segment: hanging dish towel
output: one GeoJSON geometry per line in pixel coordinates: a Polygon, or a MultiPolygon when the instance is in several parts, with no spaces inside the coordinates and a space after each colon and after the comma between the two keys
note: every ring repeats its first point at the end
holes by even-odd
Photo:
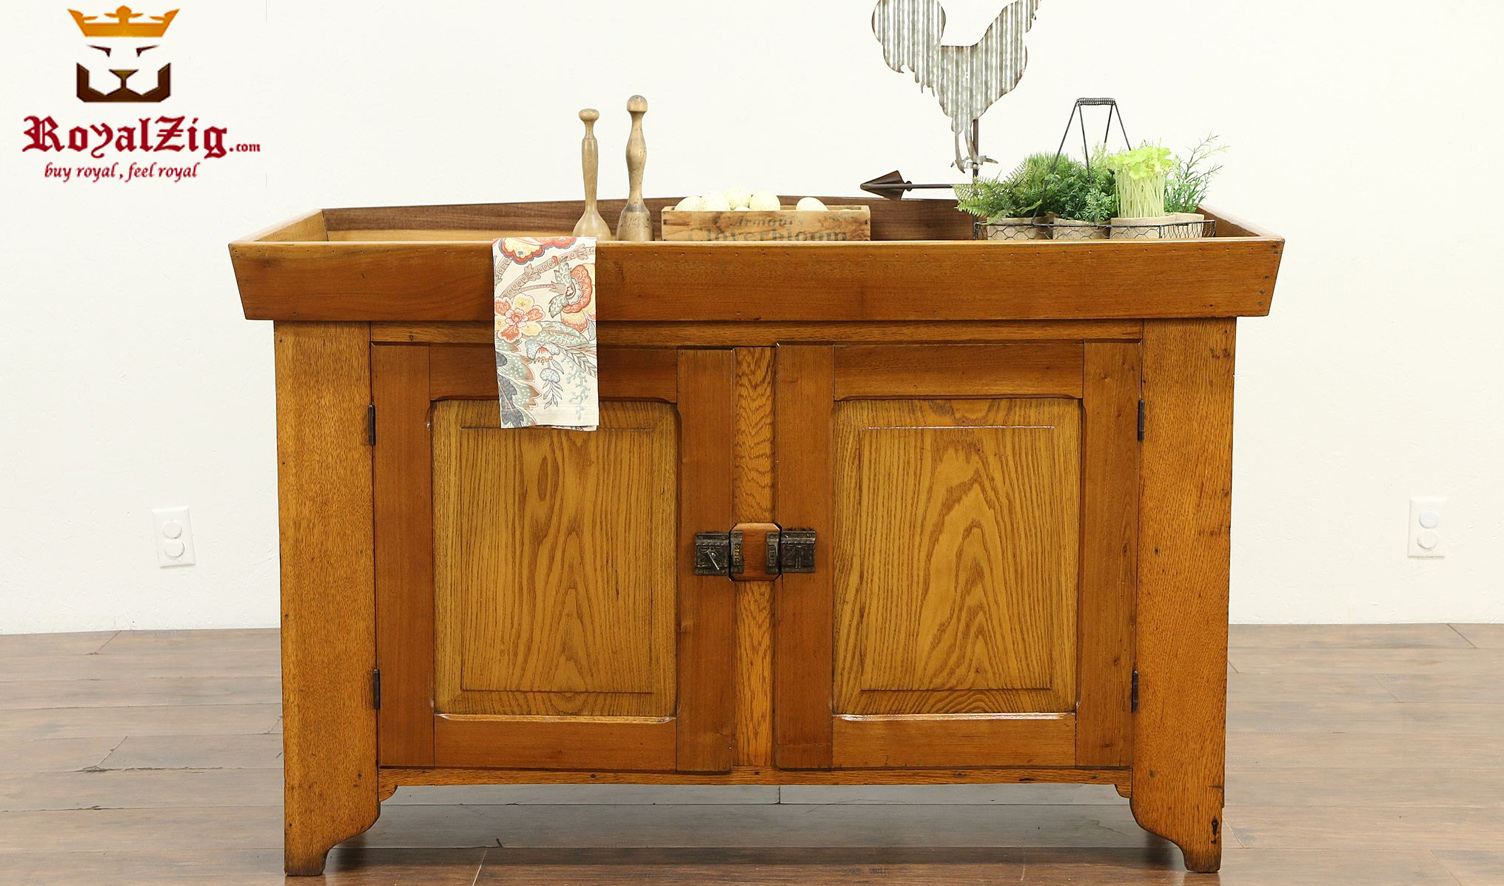
{"type": "Polygon", "coordinates": [[[495,350],[502,426],[506,428],[541,426],[595,430],[599,424],[595,287],[595,237],[561,237],[557,238],[505,238],[493,243],[494,277],[495,350]]]}

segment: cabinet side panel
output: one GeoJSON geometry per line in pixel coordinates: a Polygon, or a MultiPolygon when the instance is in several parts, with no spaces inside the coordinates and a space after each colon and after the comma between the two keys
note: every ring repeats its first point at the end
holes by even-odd
{"type": "Polygon", "coordinates": [[[1139,824],[1181,846],[1189,869],[1210,872],[1220,866],[1225,742],[1235,320],[1191,320],[1146,322],[1143,355],[1143,382],[1147,413],[1142,468],[1137,644],[1140,694],[1133,748],[1132,808],[1139,824]]]}
{"type": "Polygon", "coordinates": [[[1139,448],[1137,437],[1137,405],[1141,395],[1139,377],[1140,346],[1136,343],[1088,343],[1083,378],[1084,433],[1080,643],[1080,694],[1077,725],[1077,765],[1114,767],[1128,765],[1132,726],[1131,679],[1134,655],[1133,624],[1136,593],[1139,448]]]}
{"type": "Polygon", "coordinates": [[[371,673],[376,664],[372,510],[372,463],[366,435],[369,398],[369,328],[364,324],[289,323],[275,327],[277,439],[281,566],[286,869],[292,874],[317,874],[322,870],[326,851],[333,845],[368,828],[378,816],[377,737],[371,673]]]}
{"type": "Polygon", "coordinates": [[[775,386],[776,520],[784,529],[805,528],[817,531],[815,572],[806,574],[785,574],[779,579],[774,608],[774,724],[775,758],[778,767],[790,769],[826,769],[832,765],[833,589],[831,564],[833,513],[831,472],[835,353],[831,346],[780,346],[776,353],[775,386]]]}
{"type": "Polygon", "coordinates": [[[432,695],[434,635],[432,581],[431,445],[427,419],[429,403],[429,347],[421,345],[374,345],[371,350],[373,402],[377,405],[375,464],[375,553],[378,624],[378,659],[382,672],[383,707],[378,715],[382,765],[433,765],[432,695]]]}

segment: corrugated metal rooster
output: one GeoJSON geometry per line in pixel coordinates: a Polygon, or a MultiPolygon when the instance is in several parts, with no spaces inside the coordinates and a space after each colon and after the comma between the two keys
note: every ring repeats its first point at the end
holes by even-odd
{"type": "Polygon", "coordinates": [[[1017,86],[1028,63],[1024,37],[1032,26],[1040,0],[1016,0],[1005,7],[977,44],[969,46],[942,45],[946,13],[938,0],[879,0],[872,14],[872,30],[883,47],[886,64],[896,72],[912,71],[917,82],[935,93],[945,113],[951,118],[956,141],[956,167],[974,176],[988,159],[980,155],[978,143],[979,119],[990,106],[1017,86]]]}

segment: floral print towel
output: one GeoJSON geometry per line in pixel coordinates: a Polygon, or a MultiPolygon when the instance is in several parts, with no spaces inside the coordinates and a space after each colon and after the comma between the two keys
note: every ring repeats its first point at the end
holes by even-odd
{"type": "Polygon", "coordinates": [[[596,239],[585,237],[505,238],[493,243],[494,281],[495,349],[502,426],[508,429],[541,425],[594,431],[598,425],[595,265],[596,239]]]}

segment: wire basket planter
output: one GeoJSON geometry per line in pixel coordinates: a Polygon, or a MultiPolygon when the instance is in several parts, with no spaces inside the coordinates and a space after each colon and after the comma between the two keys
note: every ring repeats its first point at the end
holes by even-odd
{"type": "Polygon", "coordinates": [[[988,222],[976,222],[973,235],[977,240],[1000,241],[1054,240],[1063,241],[1134,240],[1174,240],[1216,237],[1216,220],[1200,218],[1182,218],[1171,216],[1162,221],[1138,219],[1099,224],[1041,217],[1037,219],[1001,219],[988,222]]]}

